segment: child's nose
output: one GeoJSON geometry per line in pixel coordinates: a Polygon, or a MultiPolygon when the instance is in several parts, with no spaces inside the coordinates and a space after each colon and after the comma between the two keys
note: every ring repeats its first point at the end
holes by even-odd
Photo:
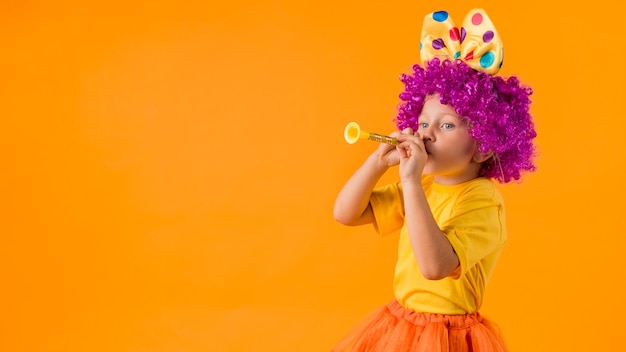
{"type": "Polygon", "coordinates": [[[423,142],[429,141],[433,141],[434,140],[434,136],[433,135],[430,127],[426,128],[425,128],[420,131],[420,134],[422,138],[423,142]]]}

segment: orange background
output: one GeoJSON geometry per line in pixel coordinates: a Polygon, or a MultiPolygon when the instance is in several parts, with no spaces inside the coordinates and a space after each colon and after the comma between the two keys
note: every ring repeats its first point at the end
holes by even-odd
{"type": "MultiPolygon", "coordinates": [[[[349,146],[341,137],[346,122],[357,121],[368,131],[391,133],[401,85],[397,77],[416,61],[422,18],[428,12],[446,8],[458,24],[471,7],[485,7],[504,40],[507,55],[501,75],[516,75],[535,89],[532,108],[538,133],[538,171],[519,184],[504,185],[510,239],[491,282],[482,312],[500,323],[512,351],[611,351],[622,345],[624,305],[623,274],[626,156],[624,28],[620,9],[606,0],[593,1],[594,7],[547,7],[548,1],[507,2],[497,1],[456,2],[433,7],[418,1],[224,1],[39,1],[8,2],[0,6],[0,134],[2,211],[0,257],[0,351],[326,351],[366,312],[389,301],[397,237],[377,238],[371,227],[345,228],[332,219],[332,203],[342,184],[376,146],[368,141],[349,146]]],[[[383,181],[394,180],[394,170],[383,181]]]]}

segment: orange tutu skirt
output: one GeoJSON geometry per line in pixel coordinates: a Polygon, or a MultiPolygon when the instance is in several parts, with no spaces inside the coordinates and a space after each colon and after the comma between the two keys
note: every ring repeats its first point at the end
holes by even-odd
{"type": "Polygon", "coordinates": [[[376,351],[393,352],[399,351],[424,352],[446,351],[453,352],[499,352],[508,351],[502,333],[495,323],[482,316],[478,312],[464,315],[449,315],[418,313],[402,307],[397,301],[393,301],[369,314],[346,335],[340,341],[331,351],[335,352],[344,351],[372,352],[376,351]]]}

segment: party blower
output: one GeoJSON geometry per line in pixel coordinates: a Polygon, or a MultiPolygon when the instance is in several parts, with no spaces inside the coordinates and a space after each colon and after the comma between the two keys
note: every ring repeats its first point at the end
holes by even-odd
{"type": "Polygon", "coordinates": [[[346,141],[350,144],[355,144],[359,139],[364,139],[372,141],[394,145],[399,144],[396,138],[375,133],[365,131],[361,129],[359,125],[355,122],[351,122],[346,125],[344,132],[344,137],[346,141]]]}

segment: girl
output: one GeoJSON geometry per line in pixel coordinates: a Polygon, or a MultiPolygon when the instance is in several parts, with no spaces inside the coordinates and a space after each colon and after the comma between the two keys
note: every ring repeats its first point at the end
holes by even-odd
{"type": "Polygon", "coordinates": [[[400,229],[397,261],[393,285],[395,298],[363,320],[335,346],[334,351],[506,351],[507,347],[498,326],[479,313],[487,284],[506,241],[505,212],[503,200],[492,180],[502,183],[520,179],[521,173],[535,171],[533,139],[537,136],[529,113],[531,89],[521,86],[516,77],[505,79],[495,76],[502,63],[503,53],[500,38],[483,9],[475,9],[469,12],[459,31],[443,10],[425,16],[420,48],[423,67],[415,64],[413,74],[400,76],[406,88],[400,96],[402,102],[395,123],[402,132],[391,133],[399,142],[396,146],[381,144],[347,182],[338,195],[333,209],[336,220],[346,225],[372,224],[381,236],[400,229]],[[399,182],[375,189],[378,180],[391,167],[399,164],[399,182]]]}

